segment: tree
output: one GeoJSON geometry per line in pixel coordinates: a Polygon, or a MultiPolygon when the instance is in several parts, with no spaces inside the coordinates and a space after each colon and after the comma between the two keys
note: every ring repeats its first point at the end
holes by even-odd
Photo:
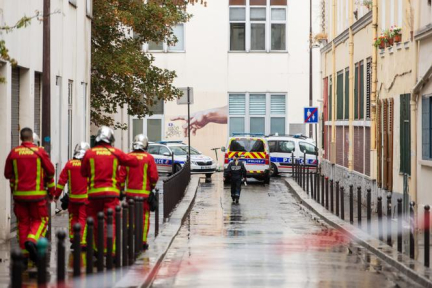
{"type": "MultiPolygon", "coordinates": [[[[152,41],[157,42],[166,41],[169,45],[177,42],[171,28],[179,23],[187,22],[191,16],[185,9],[191,1],[159,0],[149,0],[147,4],[140,0],[99,0],[94,2],[92,34],[91,95],[91,122],[97,126],[104,125],[125,129],[126,123],[115,122],[111,115],[117,112],[119,108],[127,107],[128,114],[142,117],[151,114],[150,109],[157,101],[172,100],[180,96],[181,92],[172,85],[173,81],[176,76],[175,72],[153,66],[154,58],[151,54],[142,51],[143,44],[152,41]]],[[[193,4],[197,1],[193,0],[193,4]]]]}

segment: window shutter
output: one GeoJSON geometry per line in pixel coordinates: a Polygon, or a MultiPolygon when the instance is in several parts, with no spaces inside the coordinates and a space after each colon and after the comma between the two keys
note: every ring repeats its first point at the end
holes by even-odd
{"type": "Polygon", "coordinates": [[[264,94],[251,94],[249,100],[249,114],[252,115],[266,115],[266,95],[264,94]]]}
{"type": "Polygon", "coordinates": [[[400,116],[401,114],[400,121],[400,172],[410,174],[410,169],[411,165],[410,160],[410,128],[410,94],[405,94],[400,96],[400,116]]]}
{"type": "Polygon", "coordinates": [[[388,140],[389,144],[388,155],[389,160],[388,163],[388,189],[389,191],[393,191],[393,141],[394,121],[394,100],[393,98],[389,100],[389,121],[388,140]]]}
{"type": "Polygon", "coordinates": [[[358,79],[359,75],[358,74],[359,68],[358,64],[355,65],[355,69],[354,90],[354,119],[358,119],[358,90],[359,86],[358,79]]]}
{"type": "Polygon", "coordinates": [[[339,71],[337,77],[337,99],[336,97],[337,103],[337,118],[338,120],[342,120],[343,118],[343,77],[343,71],[339,71]]]}
{"type": "Polygon", "coordinates": [[[376,120],[377,130],[376,144],[377,154],[377,184],[380,189],[382,186],[382,134],[382,119],[381,114],[382,116],[381,109],[381,101],[378,100],[376,109],[377,113],[376,117],[377,121],[376,120]]]}
{"type": "Polygon", "coordinates": [[[383,178],[382,180],[383,188],[387,190],[388,188],[387,183],[388,185],[388,102],[385,98],[383,101],[383,178]]]}
{"type": "Polygon", "coordinates": [[[431,149],[430,147],[431,145],[430,141],[431,137],[430,132],[431,118],[430,103],[431,98],[427,97],[423,97],[422,102],[422,159],[425,160],[429,160],[432,156],[430,153],[431,149]]]}
{"type": "Polygon", "coordinates": [[[271,95],[271,114],[281,114],[285,115],[286,111],[286,104],[285,95],[271,95]]]}
{"type": "Polygon", "coordinates": [[[232,115],[245,115],[246,109],[245,110],[246,106],[245,95],[243,94],[233,94],[229,95],[229,114],[232,115]]]}
{"type": "Polygon", "coordinates": [[[369,58],[367,62],[367,66],[366,91],[366,118],[369,119],[370,119],[370,109],[371,91],[371,73],[372,75],[371,66],[371,59],[369,58]]]}
{"type": "Polygon", "coordinates": [[[364,85],[364,69],[363,60],[360,64],[360,72],[359,70],[360,76],[360,85],[359,90],[360,94],[359,96],[360,98],[359,119],[364,119],[364,104],[365,100],[364,85]]]}
{"type": "Polygon", "coordinates": [[[350,90],[349,83],[349,70],[348,67],[345,71],[345,102],[344,100],[345,106],[345,117],[343,117],[347,120],[349,120],[349,88],[350,90]]]}
{"type": "Polygon", "coordinates": [[[328,114],[329,112],[328,119],[331,120],[332,120],[333,115],[332,114],[332,105],[333,107],[332,96],[333,96],[332,93],[333,92],[332,88],[333,84],[332,82],[332,78],[330,75],[330,80],[329,91],[328,96],[329,94],[328,100],[329,98],[328,105],[329,109],[328,112],[329,110],[328,114]]]}

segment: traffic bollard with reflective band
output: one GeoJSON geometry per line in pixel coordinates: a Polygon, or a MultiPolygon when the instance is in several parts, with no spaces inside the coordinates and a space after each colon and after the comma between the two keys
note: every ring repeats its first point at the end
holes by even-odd
{"type": "Polygon", "coordinates": [[[136,260],[140,252],[140,245],[142,248],[142,243],[140,235],[140,206],[142,206],[141,202],[139,197],[136,197],[135,200],[135,235],[134,233],[135,238],[134,240],[135,246],[134,251],[135,249],[135,255],[134,253],[135,258],[136,260]],[[140,243],[141,242],[141,246],[140,243]]]}
{"type": "Polygon", "coordinates": [[[135,203],[133,199],[129,199],[129,214],[128,241],[128,245],[129,253],[128,257],[129,263],[127,264],[132,265],[134,262],[134,222],[135,214],[134,216],[135,208],[135,203]]]}
{"type": "Polygon", "coordinates": [[[372,209],[371,204],[372,206],[371,199],[371,189],[367,189],[367,230],[370,235],[371,233],[371,223],[372,209]]]}
{"type": "Polygon", "coordinates": [[[115,253],[115,264],[116,268],[120,268],[121,266],[121,256],[122,246],[121,231],[122,227],[121,218],[121,207],[120,205],[115,207],[115,221],[116,225],[115,232],[116,237],[115,238],[115,248],[116,246],[115,253]]]}
{"type": "Polygon", "coordinates": [[[424,245],[425,249],[424,254],[424,262],[426,267],[430,267],[430,207],[431,206],[427,205],[424,208],[424,245]]]}
{"type": "Polygon", "coordinates": [[[353,213],[354,208],[353,205],[354,207],[353,199],[354,197],[353,192],[354,194],[353,189],[353,185],[350,185],[349,188],[350,189],[349,192],[349,197],[350,213],[350,223],[353,224],[354,222],[354,211],[353,213]]]}
{"type": "Polygon", "coordinates": [[[123,244],[122,253],[122,266],[128,266],[129,263],[128,258],[129,253],[128,252],[128,212],[129,208],[127,204],[128,203],[123,203],[122,206],[123,217],[122,220],[122,240],[123,244]]]}
{"type": "Polygon", "coordinates": [[[330,209],[333,214],[334,211],[334,187],[333,183],[334,184],[333,180],[334,179],[330,180],[330,209]]]}
{"type": "Polygon", "coordinates": [[[155,189],[155,194],[157,206],[155,212],[155,237],[157,237],[159,233],[159,189],[155,189]]]}
{"type": "Polygon", "coordinates": [[[402,252],[403,239],[402,238],[402,220],[403,222],[402,215],[402,198],[398,198],[400,199],[397,199],[397,209],[398,221],[397,240],[397,248],[398,252],[402,252]]]}
{"type": "Polygon", "coordinates": [[[346,219],[345,218],[344,202],[344,187],[341,187],[340,191],[341,191],[340,195],[341,199],[340,197],[341,203],[341,208],[340,215],[342,220],[346,219]]]}
{"type": "Polygon", "coordinates": [[[81,238],[80,240],[81,232],[81,225],[77,222],[73,227],[74,233],[73,244],[74,248],[73,255],[73,277],[77,277],[81,275],[81,238]]]}
{"type": "Polygon", "coordinates": [[[328,211],[329,207],[329,179],[327,176],[325,179],[325,207],[328,211]]]}
{"type": "Polygon", "coordinates": [[[336,209],[336,216],[339,216],[339,199],[340,201],[339,196],[340,192],[339,188],[340,190],[339,185],[339,181],[336,181],[336,197],[335,195],[336,201],[336,205],[335,203],[336,209]]]}
{"type": "Polygon", "coordinates": [[[414,237],[415,225],[415,214],[414,210],[415,202],[413,201],[411,202],[410,203],[410,208],[409,206],[410,212],[410,258],[413,259],[414,259],[415,255],[415,241],[414,237]]]}
{"type": "Polygon", "coordinates": [[[97,216],[98,217],[97,242],[97,271],[99,272],[103,272],[104,268],[104,214],[103,212],[99,212],[97,216]]]}
{"type": "Polygon", "coordinates": [[[57,284],[58,286],[63,284],[65,280],[66,272],[66,254],[65,250],[66,250],[65,246],[66,232],[62,230],[61,230],[57,232],[57,284]]]}
{"type": "Polygon", "coordinates": [[[11,271],[11,288],[21,288],[22,286],[22,274],[24,269],[22,252],[18,249],[14,249],[11,253],[12,262],[11,271]]]}
{"type": "Polygon", "coordinates": [[[378,215],[378,233],[379,239],[380,241],[384,241],[383,232],[383,225],[382,220],[383,216],[382,203],[382,197],[380,196],[376,199],[378,199],[377,203],[378,215]]]}
{"type": "Polygon", "coordinates": [[[113,238],[114,234],[113,227],[113,210],[111,209],[107,209],[107,232],[106,239],[107,245],[106,262],[106,266],[107,270],[111,270],[113,267],[113,238]]]}
{"type": "Polygon", "coordinates": [[[391,225],[392,225],[391,221],[392,215],[391,217],[392,203],[392,197],[391,193],[388,193],[387,198],[387,244],[390,246],[392,246],[392,229],[391,225]]]}
{"type": "Polygon", "coordinates": [[[324,177],[326,176],[322,175],[321,176],[321,203],[323,207],[325,204],[325,182],[324,177]]]}
{"type": "Polygon", "coordinates": [[[87,245],[86,256],[86,274],[91,274],[93,273],[94,265],[93,259],[94,255],[94,222],[93,218],[89,217],[87,219],[87,232],[86,241],[87,245]]]}
{"type": "Polygon", "coordinates": [[[37,277],[38,287],[46,287],[47,281],[47,252],[48,246],[49,244],[47,239],[45,238],[40,238],[37,243],[38,262],[37,265],[37,277]]]}
{"type": "Polygon", "coordinates": [[[361,188],[359,185],[357,188],[357,210],[358,222],[358,226],[361,227],[362,221],[362,193],[361,188]]]}

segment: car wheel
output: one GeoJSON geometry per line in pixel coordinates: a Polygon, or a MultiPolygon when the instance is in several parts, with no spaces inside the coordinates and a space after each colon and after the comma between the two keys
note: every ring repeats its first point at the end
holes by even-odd
{"type": "Polygon", "coordinates": [[[180,164],[175,164],[175,170],[174,168],[175,172],[175,173],[179,172],[182,168],[180,164]]]}
{"type": "Polygon", "coordinates": [[[278,171],[277,166],[273,163],[271,163],[270,171],[269,174],[270,172],[270,177],[273,177],[278,175],[278,171]]]}
{"type": "Polygon", "coordinates": [[[269,175],[267,175],[264,179],[264,184],[270,184],[270,180],[271,176],[269,175]]]}

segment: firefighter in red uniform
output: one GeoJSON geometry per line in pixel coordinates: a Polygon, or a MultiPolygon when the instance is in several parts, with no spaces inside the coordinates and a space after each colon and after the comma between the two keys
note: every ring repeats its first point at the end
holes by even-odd
{"type": "Polygon", "coordinates": [[[68,207],[69,213],[69,238],[72,244],[73,242],[73,238],[74,234],[73,227],[78,222],[81,226],[81,247],[85,249],[86,247],[86,225],[88,197],[87,192],[88,183],[86,178],[81,175],[81,162],[86,152],[90,147],[89,143],[81,142],[75,146],[73,159],[67,162],[61,173],[56,188],[55,199],[57,201],[62,192],[66,183],[68,183],[69,193],[69,203],[68,207]]]}
{"type": "MultiPolygon", "coordinates": [[[[81,172],[82,176],[89,178],[88,195],[89,203],[87,207],[87,216],[93,218],[95,223],[94,230],[95,239],[97,244],[97,230],[104,227],[97,227],[97,213],[104,212],[105,216],[108,209],[115,211],[115,207],[119,205],[120,190],[117,182],[118,178],[119,166],[136,167],[139,163],[136,157],[128,155],[120,150],[111,146],[114,142],[114,134],[111,128],[103,126],[98,131],[96,138],[96,146],[86,152],[82,161],[81,172]]],[[[114,221],[113,232],[113,239],[115,239],[115,223],[114,221]]],[[[106,241],[106,232],[104,234],[106,241]]]]}
{"type": "Polygon", "coordinates": [[[29,255],[32,262],[37,262],[37,250],[36,243],[40,237],[44,237],[48,227],[48,221],[47,196],[52,197],[54,192],[54,180],[55,170],[45,150],[33,144],[33,131],[29,128],[23,128],[20,133],[22,144],[11,151],[6,161],[4,174],[6,178],[10,180],[11,184],[14,202],[14,212],[17,218],[18,234],[19,244],[25,256],[29,255]],[[45,183],[48,188],[48,193],[44,186],[45,183]]]}
{"type": "MultiPolygon", "coordinates": [[[[127,199],[138,197],[142,197],[147,200],[151,190],[155,188],[159,177],[154,157],[146,152],[148,145],[148,138],[142,134],[140,134],[135,137],[133,144],[133,152],[128,154],[136,157],[139,161],[139,166],[132,168],[122,166],[120,172],[119,182],[124,189],[127,199]]],[[[148,201],[143,201],[143,208],[144,212],[143,219],[144,226],[142,238],[144,251],[148,249],[147,238],[150,222],[150,209],[148,201]]]]}

